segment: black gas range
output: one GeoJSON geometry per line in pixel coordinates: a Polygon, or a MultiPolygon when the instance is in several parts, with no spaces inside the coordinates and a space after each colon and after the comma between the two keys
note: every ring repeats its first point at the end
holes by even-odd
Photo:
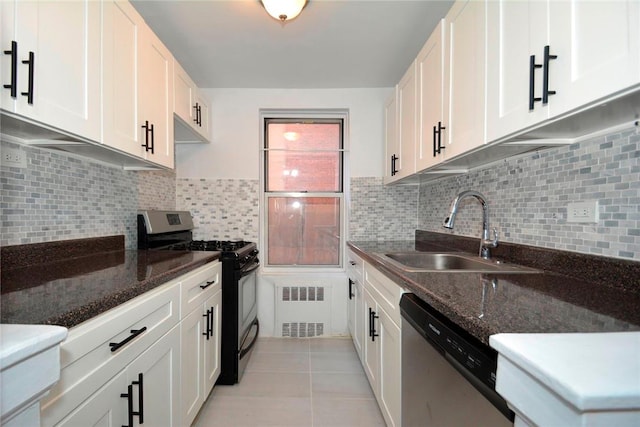
{"type": "Polygon", "coordinates": [[[219,251],[222,265],[221,356],[221,371],[217,384],[235,384],[240,380],[247,364],[259,333],[259,323],[257,317],[257,271],[260,265],[256,243],[242,240],[192,240],[194,226],[191,214],[187,211],[168,211],[146,210],[138,212],[138,249],[153,250],[219,251]]]}

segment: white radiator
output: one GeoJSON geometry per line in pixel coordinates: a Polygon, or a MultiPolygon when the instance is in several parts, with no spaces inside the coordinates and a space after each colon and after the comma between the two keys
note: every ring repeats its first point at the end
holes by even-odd
{"type": "Polygon", "coordinates": [[[331,299],[333,288],[331,282],[318,279],[304,279],[293,277],[279,280],[275,287],[275,325],[274,336],[302,338],[322,336],[331,330],[331,299]]]}

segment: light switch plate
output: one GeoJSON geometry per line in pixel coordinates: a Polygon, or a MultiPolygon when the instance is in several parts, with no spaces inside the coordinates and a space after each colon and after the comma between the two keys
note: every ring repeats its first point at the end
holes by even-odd
{"type": "Polygon", "coordinates": [[[567,223],[597,223],[599,218],[598,212],[599,210],[599,205],[597,200],[593,200],[589,201],[586,201],[570,203],[567,206],[567,223]]]}

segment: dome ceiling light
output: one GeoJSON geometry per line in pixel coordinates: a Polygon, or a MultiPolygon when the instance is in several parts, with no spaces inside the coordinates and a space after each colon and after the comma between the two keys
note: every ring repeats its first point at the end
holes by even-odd
{"type": "Polygon", "coordinates": [[[283,23],[291,20],[297,17],[306,5],[308,0],[260,0],[263,6],[269,15],[283,23]]]}

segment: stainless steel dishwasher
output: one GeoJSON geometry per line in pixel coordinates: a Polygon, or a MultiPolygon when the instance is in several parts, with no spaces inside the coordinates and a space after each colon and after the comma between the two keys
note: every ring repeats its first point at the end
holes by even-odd
{"type": "Polygon", "coordinates": [[[446,427],[513,426],[514,415],[504,400],[495,390],[495,376],[497,364],[497,353],[445,317],[415,295],[408,293],[403,295],[400,304],[402,316],[402,423],[403,427],[428,426],[446,427]]]}

